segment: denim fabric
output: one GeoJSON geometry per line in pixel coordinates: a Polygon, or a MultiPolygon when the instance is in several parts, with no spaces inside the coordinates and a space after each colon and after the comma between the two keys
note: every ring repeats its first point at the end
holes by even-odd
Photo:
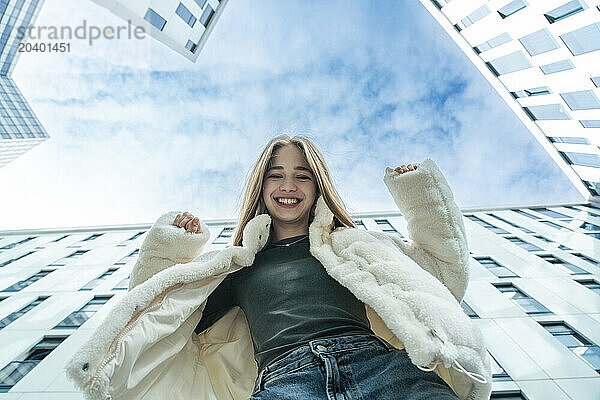
{"type": "Polygon", "coordinates": [[[411,362],[406,351],[396,349],[388,343],[374,335],[352,335],[312,340],[306,345],[298,347],[286,356],[265,367],[259,374],[250,400],[326,400],[395,400],[399,399],[408,400],[459,400],[452,389],[437,375],[433,372],[422,371],[411,362]]]}

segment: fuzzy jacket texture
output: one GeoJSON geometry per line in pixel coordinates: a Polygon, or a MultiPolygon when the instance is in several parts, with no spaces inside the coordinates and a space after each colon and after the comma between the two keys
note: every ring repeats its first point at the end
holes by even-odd
{"type": "MultiPolygon", "coordinates": [[[[256,253],[264,247],[268,239],[271,221],[269,215],[258,215],[244,228],[242,245],[201,254],[202,248],[209,238],[208,226],[201,223],[202,234],[193,234],[171,225],[177,211],[162,215],[147,234],[131,275],[129,292],[115,305],[104,321],[76,353],[67,366],[67,375],[88,399],[193,399],[240,400],[249,398],[258,373],[248,326],[242,311],[237,306],[199,335],[194,332],[209,295],[229,273],[252,266],[256,253]]],[[[365,305],[372,330],[397,348],[405,348],[413,364],[426,371],[433,371],[448,383],[460,399],[478,400],[489,399],[491,391],[491,363],[481,332],[460,306],[469,281],[468,249],[462,216],[445,178],[433,160],[425,159],[417,170],[400,174],[388,168],[384,181],[407,222],[410,241],[406,242],[397,235],[351,228],[332,229],[333,215],[321,197],[317,201],[314,218],[309,228],[310,251],[322,264],[328,274],[352,292],[365,305]]]]}

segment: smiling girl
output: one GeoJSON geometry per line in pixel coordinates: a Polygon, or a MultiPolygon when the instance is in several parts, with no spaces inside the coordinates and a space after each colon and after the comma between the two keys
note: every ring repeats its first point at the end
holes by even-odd
{"type": "Polygon", "coordinates": [[[202,247],[208,240],[208,226],[188,212],[171,212],[161,216],[148,233],[131,276],[129,293],[107,318],[106,323],[76,355],[69,367],[69,376],[94,399],[110,394],[112,399],[155,398],[240,400],[245,399],[331,400],[388,399],[488,399],[491,391],[491,364],[481,332],[460,307],[469,279],[467,242],[462,217],[443,174],[431,159],[386,170],[384,180],[406,221],[411,242],[395,234],[357,229],[335,190],[325,162],[318,148],[306,137],[279,136],[268,143],[252,169],[231,247],[201,254],[202,247]]]}

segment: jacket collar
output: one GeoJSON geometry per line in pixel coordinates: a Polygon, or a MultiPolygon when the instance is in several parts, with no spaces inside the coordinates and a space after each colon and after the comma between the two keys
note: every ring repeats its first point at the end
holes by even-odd
{"type": "MultiPolygon", "coordinates": [[[[242,245],[251,249],[257,252],[261,250],[266,245],[272,221],[268,214],[260,214],[251,219],[246,225],[243,232],[242,239],[242,245]]],[[[327,235],[332,231],[334,214],[329,208],[324,200],[321,194],[316,201],[315,211],[313,220],[309,226],[309,240],[313,243],[313,237],[327,235]]]]}

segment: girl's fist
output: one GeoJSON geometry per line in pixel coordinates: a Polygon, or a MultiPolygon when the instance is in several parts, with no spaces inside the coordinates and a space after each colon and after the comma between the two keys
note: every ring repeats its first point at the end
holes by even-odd
{"type": "Polygon", "coordinates": [[[183,228],[188,232],[193,233],[202,233],[200,226],[199,219],[188,212],[184,212],[183,214],[178,214],[173,221],[172,225],[183,228]]]}
{"type": "Polygon", "coordinates": [[[417,169],[418,165],[419,164],[409,164],[407,165],[401,165],[401,166],[394,169],[394,170],[400,174],[401,174],[405,173],[409,171],[413,171],[417,169]]]}

